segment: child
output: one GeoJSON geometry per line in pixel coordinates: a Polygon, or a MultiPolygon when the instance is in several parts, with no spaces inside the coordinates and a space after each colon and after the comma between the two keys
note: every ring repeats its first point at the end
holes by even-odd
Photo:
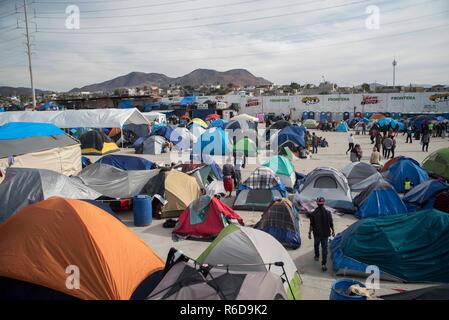
{"type": "Polygon", "coordinates": [[[412,189],[413,188],[413,184],[409,178],[407,176],[405,179],[404,185],[405,193],[406,193],[412,189]]]}

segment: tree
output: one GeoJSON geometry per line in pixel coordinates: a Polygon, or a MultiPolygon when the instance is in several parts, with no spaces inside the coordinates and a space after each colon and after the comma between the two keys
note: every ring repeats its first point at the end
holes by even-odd
{"type": "Polygon", "coordinates": [[[113,93],[114,93],[115,96],[120,96],[120,92],[121,93],[120,89],[114,89],[113,93]]]}
{"type": "Polygon", "coordinates": [[[232,89],[234,86],[234,84],[232,83],[228,83],[227,86],[227,88],[232,89]]]}
{"type": "Polygon", "coordinates": [[[300,84],[296,83],[297,82],[293,82],[290,84],[290,88],[294,90],[297,89],[295,90],[299,90],[301,88],[300,84]]]}
{"type": "Polygon", "coordinates": [[[361,85],[363,91],[366,92],[370,92],[370,88],[369,84],[365,83],[363,83],[362,86],[361,85]]]}

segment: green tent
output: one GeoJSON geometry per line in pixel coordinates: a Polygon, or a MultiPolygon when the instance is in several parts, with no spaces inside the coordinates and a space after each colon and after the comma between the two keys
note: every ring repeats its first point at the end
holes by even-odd
{"type": "Polygon", "coordinates": [[[257,156],[257,147],[256,143],[247,137],[245,137],[240,140],[234,145],[234,151],[240,152],[244,153],[245,156],[250,157],[257,156]]]}
{"type": "Polygon", "coordinates": [[[283,156],[274,156],[270,158],[265,162],[264,161],[263,166],[271,168],[276,174],[284,175],[289,176],[293,173],[295,172],[294,168],[292,164],[289,159],[283,156]]]}
{"type": "Polygon", "coordinates": [[[305,120],[303,124],[305,128],[310,129],[315,129],[317,126],[317,122],[313,119],[308,119],[306,120],[305,120]]]}
{"type": "Polygon", "coordinates": [[[449,283],[449,214],[433,209],[414,213],[364,219],[352,225],[334,240],[335,244],[339,242],[337,238],[341,236],[341,241],[337,249],[332,245],[332,253],[339,249],[343,255],[349,259],[341,260],[333,256],[334,270],[346,270],[346,274],[350,273],[354,266],[354,260],[365,265],[374,265],[379,267],[380,271],[407,282],[438,282],[449,283]]]}
{"type": "Polygon", "coordinates": [[[239,226],[235,224],[231,224],[224,228],[217,237],[201,255],[197,260],[200,264],[208,264],[228,269],[231,271],[264,271],[268,270],[282,278],[285,289],[289,299],[299,300],[300,296],[300,288],[301,280],[296,267],[289,254],[277,239],[263,231],[251,228],[239,226]],[[277,262],[284,262],[283,268],[273,264],[277,262]]]}
{"type": "Polygon", "coordinates": [[[433,176],[442,177],[449,180],[449,148],[443,148],[434,152],[426,158],[423,162],[423,167],[429,174],[433,176]]]}

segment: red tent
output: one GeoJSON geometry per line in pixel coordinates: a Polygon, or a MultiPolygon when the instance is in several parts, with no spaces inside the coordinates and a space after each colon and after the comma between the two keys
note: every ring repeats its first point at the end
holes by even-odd
{"type": "Polygon", "coordinates": [[[180,238],[214,238],[230,223],[238,223],[244,226],[243,219],[229,207],[218,199],[218,198],[205,195],[190,204],[179,217],[179,220],[173,232],[173,236],[180,238]]]}

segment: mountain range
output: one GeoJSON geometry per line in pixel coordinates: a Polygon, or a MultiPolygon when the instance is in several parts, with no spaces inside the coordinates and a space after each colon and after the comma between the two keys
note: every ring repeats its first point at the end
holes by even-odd
{"type": "Polygon", "coordinates": [[[218,84],[226,86],[230,83],[240,86],[246,86],[267,85],[272,83],[261,77],[257,77],[245,69],[235,69],[223,72],[206,69],[197,69],[183,76],[175,78],[170,77],[163,74],[155,73],[132,72],[128,74],[110,80],[95,84],[87,85],[80,88],[74,88],[69,92],[79,92],[86,91],[90,92],[105,91],[112,91],[118,88],[126,88],[139,87],[147,85],[156,85],[162,88],[166,88],[172,85],[191,86],[193,87],[201,85],[211,85],[218,84]]]}

